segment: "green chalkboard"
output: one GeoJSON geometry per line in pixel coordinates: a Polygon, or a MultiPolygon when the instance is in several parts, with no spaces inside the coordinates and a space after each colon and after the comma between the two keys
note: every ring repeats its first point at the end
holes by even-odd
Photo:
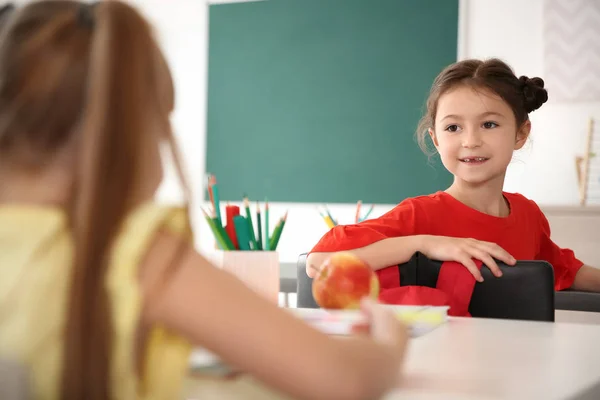
{"type": "Polygon", "coordinates": [[[438,161],[430,162],[417,146],[413,135],[434,77],[447,65],[457,60],[458,0],[267,0],[254,2],[211,5],[209,9],[208,113],[207,120],[207,172],[216,174],[222,200],[240,200],[244,192],[252,199],[288,202],[341,202],[396,203],[407,197],[434,192],[449,186],[451,178],[438,161]]]}

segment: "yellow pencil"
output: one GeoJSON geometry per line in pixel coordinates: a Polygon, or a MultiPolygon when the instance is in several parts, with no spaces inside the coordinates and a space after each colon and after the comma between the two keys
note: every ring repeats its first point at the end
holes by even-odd
{"type": "Polygon", "coordinates": [[[335,227],[335,223],[329,215],[324,214],[321,210],[317,208],[318,213],[325,222],[330,229],[334,227],[335,227]]]}
{"type": "Polygon", "coordinates": [[[328,216],[324,216],[325,221],[327,225],[330,229],[335,227],[336,226],[332,219],[328,216]]]}

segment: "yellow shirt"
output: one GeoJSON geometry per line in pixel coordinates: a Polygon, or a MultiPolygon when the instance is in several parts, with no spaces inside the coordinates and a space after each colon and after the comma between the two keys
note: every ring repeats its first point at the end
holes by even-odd
{"type": "MultiPolygon", "coordinates": [[[[57,208],[22,206],[0,206],[0,357],[18,361],[29,370],[35,400],[50,400],[59,399],[63,344],[62,332],[68,313],[68,288],[70,281],[73,247],[67,224],[67,215],[57,208]]],[[[191,346],[183,339],[157,326],[152,328],[146,347],[144,377],[136,377],[134,354],[136,333],[142,305],[138,276],[140,262],[158,229],[165,228],[183,235],[186,231],[186,216],[183,209],[146,204],[133,212],[127,219],[113,249],[106,278],[106,285],[111,301],[112,323],[114,331],[111,372],[114,399],[180,399],[184,376],[187,372],[191,346]]]]}

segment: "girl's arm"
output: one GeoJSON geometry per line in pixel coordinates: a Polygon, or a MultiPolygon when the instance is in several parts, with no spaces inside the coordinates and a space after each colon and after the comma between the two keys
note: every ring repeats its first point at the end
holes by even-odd
{"type": "Polygon", "coordinates": [[[592,267],[587,265],[583,265],[578,271],[575,277],[572,287],[573,289],[585,291],[600,292],[600,269],[592,267]]]}
{"type": "MultiPolygon", "coordinates": [[[[407,262],[417,251],[422,253],[431,259],[441,261],[455,261],[464,265],[478,281],[482,281],[482,276],[473,259],[481,260],[498,278],[502,274],[495,260],[499,260],[509,265],[513,265],[517,262],[510,254],[496,244],[468,238],[457,238],[441,236],[423,235],[415,235],[399,237],[387,238],[366,246],[349,251],[366,262],[375,270],[407,262]]],[[[314,276],[330,253],[320,252],[322,253],[311,253],[307,258],[307,273],[310,277],[314,276]]]]}
{"type": "MultiPolygon", "coordinates": [[[[372,269],[377,270],[409,261],[412,256],[423,247],[422,244],[424,236],[420,235],[414,236],[396,237],[384,239],[369,245],[348,251],[368,263],[372,269]]],[[[333,254],[333,252],[315,252],[308,255],[306,263],[306,271],[309,277],[314,277],[316,273],[327,258],[333,254]]]]}
{"type": "Polygon", "coordinates": [[[209,350],[231,365],[254,376],[272,387],[297,398],[310,399],[355,399],[378,398],[397,383],[406,342],[406,332],[393,317],[393,324],[386,322],[386,339],[377,341],[367,337],[354,337],[347,339],[332,338],[316,330],[257,294],[231,275],[213,266],[189,246],[178,265],[169,268],[169,261],[181,242],[177,237],[166,233],[160,233],[142,265],[142,284],[149,296],[145,302],[144,324],[160,324],[186,337],[192,342],[209,350]],[[159,292],[153,289],[166,273],[168,277],[159,292]]]}

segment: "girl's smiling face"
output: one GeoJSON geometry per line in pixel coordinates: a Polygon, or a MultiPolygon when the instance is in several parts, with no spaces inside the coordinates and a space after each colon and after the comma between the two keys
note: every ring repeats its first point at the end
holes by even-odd
{"type": "Polygon", "coordinates": [[[455,176],[455,180],[477,186],[499,179],[503,180],[514,151],[523,147],[530,132],[531,125],[528,119],[521,127],[517,127],[516,118],[510,106],[499,96],[487,89],[474,87],[467,85],[461,85],[447,91],[438,98],[437,110],[433,128],[429,133],[445,167],[455,176]]]}

